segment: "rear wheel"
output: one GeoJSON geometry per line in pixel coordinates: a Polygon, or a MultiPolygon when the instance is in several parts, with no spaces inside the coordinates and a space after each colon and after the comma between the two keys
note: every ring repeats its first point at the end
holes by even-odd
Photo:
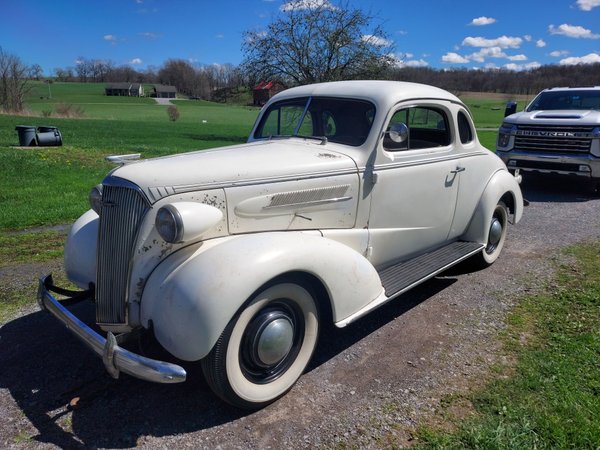
{"type": "Polygon", "coordinates": [[[477,262],[480,267],[487,267],[494,263],[498,258],[502,250],[506,237],[508,225],[508,211],[506,206],[503,201],[499,201],[492,214],[489,224],[488,237],[486,245],[482,252],[477,255],[477,262]]]}
{"type": "Polygon", "coordinates": [[[290,282],[283,282],[268,287],[256,296],[233,318],[225,329],[209,355],[202,360],[202,368],[208,384],[219,397],[235,406],[245,408],[259,408],[274,401],[286,393],[294,384],[303,372],[311,358],[317,342],[319,323],[317,305],[313,295],[301,285],[290,282]]]}

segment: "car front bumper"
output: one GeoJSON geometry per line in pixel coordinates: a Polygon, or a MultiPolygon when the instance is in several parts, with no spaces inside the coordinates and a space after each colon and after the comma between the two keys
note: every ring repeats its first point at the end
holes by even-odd
{"type": "Polygon", "coordinates": [[[180,366],[170,363],[147,358],[124,349],[117,344],[117,339],[110,331],[105,338],[75,316],[61,302],[78,299],[71,298],[61,301],[55,298],[50,291],[53,287],[52,275],[40,278],[37,297],[40,308],[49,312],[59,320],[87,346],[102,358],[106,369],[113,378],[118,378],[120,371],[141,379],[159,383],[178,383],[186,380],[186,371],[180,366]]]}
{"type": "Polygon", "coordinates": [[[589,178],[600,179],[600,158],[594,156],[590,154],[581,154],[577,155],[565,153],[534,153],[515,150],[505,151],[497,150],[496,153],[505,163],[509,170],[520,169],[523,171],[529,171],[543,173],[552,173],[574,175],[589,178]]]}

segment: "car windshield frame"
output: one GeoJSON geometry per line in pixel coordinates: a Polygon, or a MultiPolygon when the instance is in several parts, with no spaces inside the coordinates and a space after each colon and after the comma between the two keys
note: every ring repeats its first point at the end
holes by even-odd
{"type": "Polygon", "coordinates": [[[525,111],[529,112],[544,110],[600,110],[600,89],[571,89],[567,90],[545,91],[540,93],[530,104],[525,111]]]}
{"type": "Polygon", "coordinates": [[[372,102],[363,99],[340,97],[316,96],[305,96],[285,99],[271,104],[262,115],[259,123],[252,137],[259,140],[296,137],[310,139],[319,139],[324,142],[332,142],[357,147],[364,144],[371,132],[376,112],[376,107],[372,102]]]}

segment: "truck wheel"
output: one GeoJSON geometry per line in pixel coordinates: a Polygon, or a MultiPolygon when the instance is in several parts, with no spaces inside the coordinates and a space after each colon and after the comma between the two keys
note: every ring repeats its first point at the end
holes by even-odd
{"type": "Polygon", "coordinates": [[[502,250],[506,237],[508,226],[508,211],[506,205],[500,200],[494,209],[489,225],[488,239],[485,248],[477,256],[477,265],[482,268],[487,267],[494,263],[498,258],[502,250]]]}
{"type": "Polygon", "coordinates": [[[293,282],[283,282],[268,287],[257,295],[230,321],[212,350],[201,362],[203,372],[208,383],[214,392],[225,401],[235,406],[250,409],[260,408],[274,401],[286,393],[292,387],[303,372],[311,358],[317,342],[319,327],[318,308],[313,295],[303,287],[293,282]]]}

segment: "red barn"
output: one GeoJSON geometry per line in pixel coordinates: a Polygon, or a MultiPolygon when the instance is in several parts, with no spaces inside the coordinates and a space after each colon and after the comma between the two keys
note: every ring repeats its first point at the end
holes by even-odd
{"type": "Polygon", "coordinates": [[[286,89],[282,83],[275,81],[263,81],[253,88],[253,104],[257,106],[261,106],[265,104],[271,97],[280,92],[286,89]]]}

